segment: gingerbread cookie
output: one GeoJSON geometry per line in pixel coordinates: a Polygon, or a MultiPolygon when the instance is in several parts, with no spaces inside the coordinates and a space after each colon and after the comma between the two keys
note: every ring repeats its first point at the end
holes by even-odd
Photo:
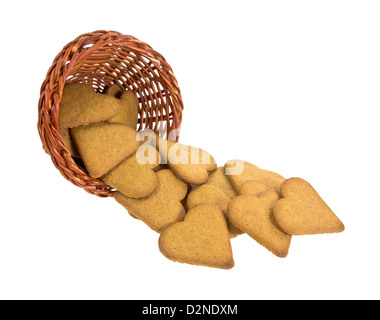
{"type": "Polygon", "coordinates": [[[166,228],[161,234],[159,240],[159,248],[162,254],[169,259],[178,262],[217,268],[230,269],[234,266],[234,262],[226,220],[224,215],[218,206],[211,204],[201,204],[189,210],[183,222],[174,223],[166,228]]]}
{"type": "Polygon", "coordinates": [[[239,192],[240,195],[252,195],[258,197],[264,193],[268,191],[276,191],[272,188],[268,187],[268,185],[264,183],[255,180],[251,180],[251,181],[244,182],[240,187],[239,192]]]}
{"type": "Polygon", "coordinates": [[[134,129],[124,124],[110,124],[106,122],[100,122],[84,126],[76,127],[71,130],[72,136],[76,146],[90,175],[95,178],[101,177],[113,169],[129,157],[134,154],[140,144],[138,140],[137,133],[134,129]]]}
{"type": "Polygon", "coordinates": [[[59,109],[59,126],[63,128],[71,128],[107,120],[113,117],[121,111],[121,104],[120,100],[108,95],[98,94],[93,90],[93,88],[87,85],[78,83],[71,84],[68,84],[64,87],[59,109]]]}
{"type": "Polygon", "coordinates": [[[116,84],[111,84],[107,89],[105,93],[107,95],[112,96],[116,98],[120,99],[120,98],[122,94],[125,90],[118,85],[116,84]]]}
{"type": "MultiPolygon", "coordinates": [[[[187,205],[189,209],[191,209],[196,206],[202,204],[214,204],[218,206],[226,216],[228,206],[231,200],[231,198],[226,195],[223,191],[213,185],[204,184],[204,185],[199,186],[190,192],[187,198],[187,205]]],[[[232,239],[238,235],[242,234],[241,230],[240,230],[229,222],[227,218],[227,223],[230,236],[232,239]]]]}
{"type": "Polygon", "coordinates": [[[130,157],[108,173],[104,177],[100,178],[108,185],[122,193],[126,196],[132,198],[141,198],[149,196],[155,189],[158,183],[158,179],[153,169],[159,165],[159,153],[153,146],[144,144],[145,145],[140,146],[134,155],[130,157]]]}
{"type": "Polygon", "coordinates": [[[156,146],[164,160],[178,177],[189,184],[198,185],[205,183],[208,179],[208,173],[214,171],[217,166],[213,157],[205,151],[201,149],[184,145],[171,141],[167,141],[159,137],[156,141],[156,146]]]}
{"type": "Polygon", "coordinates": [[[138,199],[134,199],[127,197],[120,192],[116,192],[114,196],[115,200],[125,207],[128,211],[131,214],[145,223],[152,229],[158,232],[160,232],[171,223],[184,220],[185,214],[185,210],[182,205],[181,202],[186,196],[188,189],[188,185],[176,177],[174,173],[169,169],[165,169],[157,172],[158,184],[153,193],[149,197],[138,199]]]}
{"type": "Polygon", "coordinates": [[[230,203],[227,215],[231,222],[232,223],[274,254],[279,257],[285,257],[287,256],[291,240],[291,236],[280,230],[273,220],[273,207],[275,203],[279,198],[279,194],[273,191],[269,191],[258,197],[251,195],[244,195],[234,198],[230,203]]]}
{"type": "Polygon", "coordinates": [[[235,189],[235,190],[239,191],[242,184],[247,181],[254,180],[268,185],[268,188],[272,188],[276,190],[279,190],[282,182],[285,181],[285,178],[278,174],[267,170],[261,169],[254,165],[246,161],[242,162],[244,165],[243,171],[241,173],[240,166],[238,168],[235,164],[239,163],[239,160],[233,160],[226,163],[225,166],[226,174],[230,180],[235,189]]]}
{"type": "Polygon", "coordinates": [[[123,123],[128,125],[135,129],[136,129],[138,120],[138,115],[139,107],[138,109],[139,104],[136,96],[134,92],[128,90],[128,91],[121,89],[118,85],[114,84],[107,89],[106,94],[120,99],[121,105],[121,111],[114,117],[108,120],[111,123],[123,123]]]}
{"type": "Polygon", "coordinates": [[[213,185],[222,190],[226,195],[232,199],[238,195],[237,191],[234,188],[229,179],[225,174],[225,172],[224,167],[218,167],[214,172],[210,173],[207,181],[206,184],[213,185]]]}
{"type": "Polygon", "coordinates": [[[67,149],[72,157],[79,158],[80,158],[80,156],[76,147],[71,137],[69,128],[59,128],[59,131],[63,141],[66,146],[67,149]]]}
{"type": "Polygon", "coordinates": [[[282,183],[280,192],[283,198],[276,203],[273,210],[275,220],[279,227],[285,232],[292,235],[297,235],[316,234],[341,232],[345,229],[344,225],[323,200],[311,185],[306,181],[300,178],[291,178],[282,183]]]}

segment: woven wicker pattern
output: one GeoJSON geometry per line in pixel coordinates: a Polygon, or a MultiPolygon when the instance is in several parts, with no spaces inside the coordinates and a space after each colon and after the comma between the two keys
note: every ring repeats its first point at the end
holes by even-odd
{"type": "Polygon", "coordinates": [[[77,186],[83,188],[90,193],[102,197],[112,196],[114,191],[101,181],[90,177],[77,164],[69,154],[59,133],[58,124],[59,105],[61,100],[63,89],[66,83],[80,82],[90,85],[99,93],[104,92],[109,85],[116,83],[126,89],[134,91],[139,101],[139,114],[137,130],[149,128],[157,132],[161,129],[166,128],[168,133],[174,129],[179,129],[182,119],[183,104],[179,87],[171,68],[162,55],[153,50],[150,46],[134,37],[111,31],[98,31],[82,35],[66,45],[54,60],[41,87],[40,97],[38,107],[38,129],[44,149],[51,157],[54,164],[64,177],[77,186]]]}

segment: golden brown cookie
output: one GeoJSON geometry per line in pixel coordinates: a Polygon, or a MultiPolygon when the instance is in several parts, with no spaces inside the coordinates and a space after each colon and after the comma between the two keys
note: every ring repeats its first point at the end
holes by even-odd
{"type": "Polygon", "coordinates": [[[186,196],[188,189],[188,185],[176,177],[174,173],[169,169],[165,169],[157,172],[158,184],[153,193],[149,197],[138,199],[133,199],[128,197],[117,191],[114,196],[115,200],[125,207],[128,211],[131,214],[145,223],[152,229],[158,232],[160,232],[171,223],[184,220],[185,214],[185,210],[182,205],[181,202],[186,196]]]}
{"type": "Polygon", "coordinates": [[[90,86],[83,84],[76,83],[65,85],[63,92],[59,110],[59,126],[62,128],[71,128],[88,124],[107,120],[113,117],[121,111],[121,104],[120,100],[108,95],[98,94],[90,86]]]}
{"type": "Polygon", "coordinates": [[[236,197],[230,202],[227,215],[231,222],[232,223],[274,254],[279,257],[285,257],[287,256],[291,240],[291,236],[280,230],[273,220],[273,207],[275,203],[279,198],[278,192],[270,191],[259,197],[251,195],[244,195],[236,197]]]}
{"type": "Polygon", "coordinates": [[[272,188],[268,187],[268,185],[264,183],[255,180],[251,180],[251,181],[244,182],[240,187],[239,192],[240,195],[252,195],[258,197],[262,194],[268,191],[276,191],[272,188]]]}
{"type": "Polygon", "coordinates": [[[68,150],[71,156],[76,158],[80,158],[80,156],[76,147],[71,137],[69,128],[60,128],[59,131],[64,143],[65,143],[66,147],[68,150]]]}
{"type": "MultiPolygon", "coordinates": [[[[213,185],[205,184],[200,186],[199,186],[190,192],[187,198],[187,205],[189,209],[191,209],[196,206],[202,204],[214,204],[218,206],[226,216],[228,206],[231,200],[231,198],[226,195],[223,191],[213,185]]],[[[229,222],[227,218],[227,224],[231,239],[243,233],[240,230],[229,222]]]]}
{"type": "Polygon", "coordinates": [[[300,178],[290,178],[283,183],[281,187],[281,195],[283,199],[279,200],[274,207],[274,218],[279,227],[285,232],[292,235],[316,234],[341,232],[345,229],[344,225],[323,200],[311,185],[306,181],[300,178]]]}
{"type": "Polygon", "coordinates": [[[225,174],[224,167],[218,167],[214,172],[210,173],[207,181],[206,184],[213,185],[220,189],[228,196],[232,199],[238,195],[237,191],[234,188],[229,179],[225,174]]]}
{"type": "Polygon", "coordinates": [[[167,141],[161,138],[156,139],[156,146],[165,162],[167,162],[169,166],[180,179],[190,184],[197,185],[205,183],[208,179],[208,173],[214,171],[217,167],[215,160],[209,153],[201,149],[184,145],[171,141],[167,141]]]}
{"type": "Polygon", "coordinates": [[[76,127],[71,130],[72,136],[79,153],[90,175],[91,176],[97,178],[103,176],[129,157],[134,154],[140,144],[137,137],[137,132],[130,127],[124,124],[110,124],[106,122],[100,122],[84,126],[76,127]]]}
{"type": "Polygon", "coordinates": [[[153,146],[144,144],[138,148],[135,154],[124,161],[118,166],[101,178],[106,184],[122,193],[126,196],[132,198],[141,198],[149,196],[155,189],[158,183],[158,179],[153,169],[154,168],[159,165],[159,153],[153,146]]]}
{"type": "Polygon", "coordinates": [[[120,99],[122,93],[126,90],[120,87],[120,86],[116,84],[112,84],[112,85],[108,87],[105,93],[107,95],[113,96],[114,97],[120,99]]]}
{"type": "Polygon", "coordinates": [[[113,85],[107,90],[106,94],[111,95],[115,97],[120,97],[121,107],[121,111],[117,115],[107,121],[111,123],[123,123],[128,125],[135,129],[136,129],[137,125],[138,117],[138,113],[139,109],[138,108],[139,104],[136,96],[133,91],[127,91],[123,90],[119,87],[117,85],[113,85]]]}
{"type": "Polygon", "coordinates": [[[178,262],[210,267],[226,269],[231,269],[234,265],[233,256],[226,220],[224,215],[218,206],[211,204],[202,204],[189,210],[184,221],[172,224],[165,229],[161,234],[159,240],[159,248],[162,254],[169,259],[178,262]]]}
{"type": "Polygon", "coordinates": [[[244,161],[244,167],[243,172],[240,173],[240,168],[236,167],[237,160],[233,160],[226,163],[225,166],[226,174],[230,180],[235,189],[235,190],[239,191],[242,184],[247,181],[254,180],[266,184],[270,188],[277,190],[279,190],[282,182],[285,181],[285,178],[278,174],[267,170],[261,169],[254,165],[248,162],[244,161]],[[235,173],[235,168],[239,169],[235,173]]]}

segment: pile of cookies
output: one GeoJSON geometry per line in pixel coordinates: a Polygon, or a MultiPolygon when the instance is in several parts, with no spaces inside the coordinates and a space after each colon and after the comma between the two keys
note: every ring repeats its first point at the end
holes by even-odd
{"type": "Polygon", "coordinates": [[[292,235],[300,235],[342,232],[345,227],[309,183],[299,178],[286,179],[277,173],[261,169],[248,162],[237,160],[228,161],[224,166],[218,167],[213,157],[204,150],[161,139],[158,135],[148,131],[136,132],[139,103],[133,91],[126,91],[115,84],[109,87],[105,94],[97,94],[91,87],[84,84],[67,84],[64,89],[59,112],[59,122],[60,134],[71,156],[82,161],[88,174],[103,181],[115,190],[114,199],[126,208],[131,216],[143,222],[153,230],[159,233],[159,249],[165,257],[174,261],[217,268],[229,269],[234,266],[231,239],[245,233],[278,257],[287,257],[292,235]]]}

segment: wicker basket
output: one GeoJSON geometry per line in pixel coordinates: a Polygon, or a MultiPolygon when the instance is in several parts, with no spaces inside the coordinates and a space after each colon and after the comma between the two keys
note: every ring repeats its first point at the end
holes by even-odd
{"type": "Polygon", "coordinates": [[[157,133],[162,126],[166,126],[168,134],[172,129],[179,129],[182,119],[183,104],[179,87],[171,68],[162,55],[153,50],[150,46],[134,37],[111,31],[97,31],[81,35],[66,45],[54,60],[41,87],[38,109],[38,129],[44,149],[51,157],[54,164],[64,177],[75,185],[84,189],[90,193],[102,197],[112,196],[114,191],[100,180],[90,177],[73,159],[67,149],[59,133],[58,121],[59,107],[65,84],[78,82],[90,85],[99,93],[105,92],[108,86],[115,83],[126,89],[134,91],[139,101],[139,114],[137,130],[152,129],[157,133]]]}

